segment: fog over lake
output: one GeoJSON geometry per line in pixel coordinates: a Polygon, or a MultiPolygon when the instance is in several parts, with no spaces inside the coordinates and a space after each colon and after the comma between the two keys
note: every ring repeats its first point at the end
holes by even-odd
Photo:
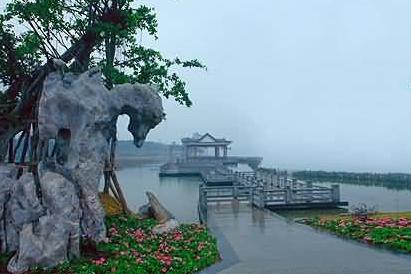
{"type": "MultiPolygon", "coordinates": [[[[144,45],[157,47],[168,57],[198,58],[207,65],[208,71],[194,70],[181,71],[188,83],[188,87],[194,104],[192,108],[181,107],[171,99],[164,101],[168,119],[150,133],[149,140],[170,143],[196,131],[209,133],[234,140],[231,153],[264,156],[264,165],[293,169],[312,169],[366,171],[394,171],[411,172],[411,128],[409,124],[411,117],[411,33],[408,29],[411,25],[411,1],[353,0],[312,0],[200,1],[146,0],[140,1],[156,8],[159,21],[159,41],[149,41],[147,35],[142,35],[141,40],[144,45]]],[[[130,139],[125,121],[123,117],[120,121],[119,139],[130,139]]],[[[0,8],[4,6],[5,1],[1,1],[0,8]]]]}

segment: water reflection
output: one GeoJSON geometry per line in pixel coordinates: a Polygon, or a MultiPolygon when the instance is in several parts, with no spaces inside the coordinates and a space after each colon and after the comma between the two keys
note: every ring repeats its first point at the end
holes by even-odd
{"type": "Polygon", "coordinates": [[[258,210],[258,209],[253,207],[251,210],[252,224],[254,225],[258,225],[258,226],[260,229],[260,231],[264,231],[265,227],[265,218],[266,216],[262,210],[258,210]]]}

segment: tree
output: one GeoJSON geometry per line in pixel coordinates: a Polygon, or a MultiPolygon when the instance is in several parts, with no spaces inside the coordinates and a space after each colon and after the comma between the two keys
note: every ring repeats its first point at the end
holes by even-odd
{"type": "Polygon", "coordinates": [[[4,155],[5,144],[19,132],[27,130],[32,122],[36,120],[36,103],[42,88],[42,83],[49,72],[56,69],[54,60],[59,59],[67,63],[68,70],[74,72],[83,72],[93,66],[99,66],[102,70],[106,86],[111,89],[116,84],[131,83],[155,84],[166,98],[173,97],[181,104],[188,106],[192,104],[187,93],[185,81],[176,72],[176,67],[205,68],[197,59],[186,61],[179,58],[171,59],[163,57],[161,53],[138,42],[138,34],[145,33],[157,40],[157,21],[154,9],[143,5],[137,6],[133,0],[12,0],[7,4],[5,12],[0,15],[0,159],[4,155]]]}

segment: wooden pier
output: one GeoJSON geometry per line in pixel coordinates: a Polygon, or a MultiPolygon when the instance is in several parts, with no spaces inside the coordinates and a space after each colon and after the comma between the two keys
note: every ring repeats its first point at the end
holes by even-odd
{"type": "MultiPolygon", "coordinates": [[[[334,185],[331,187],[326,187],[314,185],[312,183],[288,178],[286,173],[276,173],[261,169],[256,172],[236,172],[226,169],[226,175],[233,179],[233,185],[229,186],[224,185],[214,186],[209,186],[205,183],[199,186],[199,205],[198,205],[200,220],[205,223],[207,222],[207,208],[209,204],[224,203],[235,201],[247,203],[259,208],[267,208],[272,210],[293,209],[330,208],[334,208],[340,206],[347,206],[348,202],[340,201],[340,194],[339,185],[334,185]]],[[[218,172],[220,176],[224,176],[221,168],[218,172]]]]}

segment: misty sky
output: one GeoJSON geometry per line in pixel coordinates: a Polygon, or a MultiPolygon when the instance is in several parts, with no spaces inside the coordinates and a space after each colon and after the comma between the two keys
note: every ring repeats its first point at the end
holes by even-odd
{"type": "MultiPolygon", "coordinates": [[[[140,1],[156,8],[159,21],[159,40],[153,43],[144,35],[141,42],[159,48],[167,57],[198,58],[207,65],[208,71],[183,71],[194,105],[190,110],[171,100],[164,101],[168,119],[151,132],[148,139],[154,141],[171,142],[196,132],[209,132],[218,137],[225,137],[234,141],[231,153],[236,154],[264,156],[264,166],[285,168],[366,171],[400,171],[411,172],[411,65],[411,1],[407,0],[256,0],[252,1],[190,0],[146,0],[140,1]]],[[[131,139],[126,129],[127,123],[123,118],[119,123],[119,139],[131,139]]]]}
{"type": "MultiPolygon", "coordinates": [[[[156,0],[146,2],[156,8],[159,20],[159,40],[154,44],[168,56],[197,57],[208,66],[208,71],[183,72],[195,105],[190,109],[180,106],[171,100],[164,102],[168,119],[150,133],[149,140],[170,142],[197,131],[211,133],[234,140],[231,153],[264,156],[264,165],[285,168],[367,171],[400,171],[411,172],[411,83],[411,1],[346,0],[342,1],[321,0],[239,1],[156,0]]],[[[124,125],[120,131],[120,138],[130,138],[124,125]]]]}

